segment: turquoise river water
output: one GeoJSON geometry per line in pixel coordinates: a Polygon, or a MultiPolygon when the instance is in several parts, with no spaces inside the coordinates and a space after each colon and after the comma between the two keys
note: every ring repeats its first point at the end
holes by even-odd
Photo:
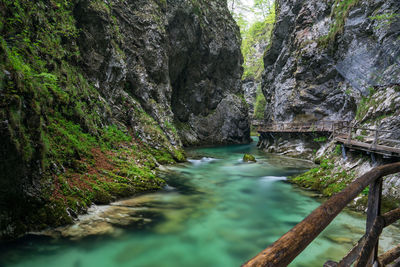
{"type": "MultiPolygon", "coordinates": [[[[311,194],[285,182],[286,177],[303,172],[311,166],[308,162],[266,154],[256,149],[255,142],[248,145],[241,145],[192,149],[187,151],[190,158],[190,162],[170,167],[164,174],[168,184],[164,191],[145,195],[123,202],[119,206],[127,206],[130,212],[124,213],[120,210],[110,211],[122,218],[132,216],[142,219],[133,223],[110,223],[110,219],[106,218],[99,224],[107,229],[106,234],[89,236],[84,238],[59,238],[31,235],[11,244],[0,246],[0,267],[22,266],[31,267],[100,267],[127,266],[131,267],[214,266],[239,266],[273,242],[300,221],[320,204],[311,194]],[[241,159],[244,153],[251,153],[257,157],[257,163],[243,163],[241,159]]],[[[290,266],[321,266],[327,259],[339,259],[352,247],[352,243],[361,237],[365,221],[361,215],[345,212],[338,216],[335,220],[290,266]]],[[[390,246],[398,242],[398,232],[394,227],[386,232],[381,242],[382,246],[390,246]]],[[[109,206],[99,208],[106,211],[109,206]]]]}

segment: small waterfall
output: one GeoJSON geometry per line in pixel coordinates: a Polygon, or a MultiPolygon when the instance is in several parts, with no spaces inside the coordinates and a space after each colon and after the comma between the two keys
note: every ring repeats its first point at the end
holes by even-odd
{"type": "Polygon", "coordinates": [[[376,166],[377,162],[376,160],[375,153],[371,153],[371,156],[372,166],[376,166]]]}
{"type": "Polygon", "coordinates": [[[341,145],[342,151],[342,156],[345,161],[347,160],[346,149],[344,145],[343,144],[341,145]]]}

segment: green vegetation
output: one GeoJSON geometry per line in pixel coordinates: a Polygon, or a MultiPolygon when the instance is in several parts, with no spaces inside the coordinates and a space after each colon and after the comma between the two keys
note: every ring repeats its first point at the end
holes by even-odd
{"type": "Polygon", "coordinates": [[[299,176],[290,179],[292,182],[300,185],[306,188],[309,188],[321,192],[325,196],[331,196],[339,192],[345,188],[348,184],[354,180],[355,176],[353,172],[339,171],[334,171],[334,160],[332,159],[324,158],[320,160],[321,163],[319,167],[311,169],[311,170],[299,176]]]}
{"type": "MultiPolygon", "coordinates": [[[[254,22],[247,30],[242,30],[242,35],[243,39],[242,44],[242,52],[244,59],[244,71],[242,79],[252,78],[256,80],[260,80],[262,73],[264,69],[263,56],[263,52],[261,55],[257,55],[257,45],[265,43],[269,43],[271,33],[274,25],[269,22],[272,18],[267,20],[254,22]]],[[[274,17],[274,14],[269,15],[274,17]]]]}
{"type": "Polygon", "coordinates": [[[342,150],[341,145],[337,144],[335,147],[334,154],[337,156],[341,156],[342,154],[342,150]]]}
{"type": "MultiPolygon", "coordinates": [[[[290,178],[290,182],[319,192],[325,197],[329,197],[340,192],[348,186],[356,177],[353,171],[346,171],[339,167],[335,167],[335,155],[331,158],[324,158],[320,159],[320,166],[312,169],[305,173],[299,176],[290,178]]],[[[399,206],[399,201],[390,197],[384,197],[382,200],[382,212],[387,212],[399,206]]],[[[361,207],[365,208],[367,204],[369,189],[369,187],[366,187],[359,196],[360,196],[354,208],[358,209],[361,207]]],[[[334,153],[340,155],[340,145],[337,145],[334,153]]]]}
{"type": "Polygon", "coordinates": [[[334,7],[331,13],[331,17],[333,22],[327,35],[320,38],[319,43],[322,46],[326,46],[330,43],[334,42],[334,39],[335,41],[337,35],[342,33],[343,32],[345,23],[349,13],[353,7],[357,5],[360,1],[361,0],[335,0],[334,7]]]}
{"type": "Polygon", "coordinates": [[[253,155],[249,154],[245,154],[243,157],[243,162],[256,162],[256,159],[253,155]]]}
{"type": "MultiPolygon", "coordinates": [[[[360,102],[357,107],[356,115],[356,119],[359,121],[363,121],[363,120],[369,111],[372,107],[375,111],[381,103],[386,99],[382,98],[378,98],[377,95],[377,90],[372,87],[370,88],[369,89],[369,93],[367,96],[363,96],[360,102]]],[[[378,121],[379,121],[389,116],[393,116],[396,111],[393,104],[390,108],[392,109],[384,114],[379,114],[373,113],[371,117],[370,117],[363,122],[367,122],[372,123],[378,121]]],[[[361,135],[365,135],[367,134],[363,134],[361,135]]]]}
{"type": "Polygon", "coordinates": [[[264,118],[264,113],[266,105],[266,100],[264,95],[262,92],[260,86],[257,90],[256,100],[254,106],[254,119],[261,120],[264,118]]]}
{"type": "Polygon", "coordinates": [[[261,75],[264,69],[263,60],[263,52],[259,53],[257,46],[264,44],[269,44],[272,31],[275,20],[275,5],[273,0],[254,0],[252,7],[248,7],[242,4],[241,1],[233,1],[233,15],[240,28],[242,39],[242,52],[244,59],[244,73],[242,79],[252,78],[256,80],[261,80],[261,75]],[[250,13],[255,14],[256,20],[252,22],[247,21],[246,13],[250,13]]]}
{"type": "Polygon", "coordinates": [[[327,142],[328,138],[325,136],[321,136],[323,137],[314,138],[313,141],[315,142],[322,143],[327,142]]]}
{"type": "MultiPolygon", "coordinates": [[[[39,161],[44,205],[38,212],[28,211],[20,211],[26,220],[20,224],[22,233],[25,228],[38,229],[48,225],[59,225],[71,221],[66,211],[68,207],[77,213],[85,209],[91,202],[106,203],[116,197],[131,195],[138,192],[158,189],[163,185],[163,181],[156,177],[154,170],[157,163],[171,163],[185,159],[183,152],[172,146],[158,124],[143,110],[138,102],[132,98],[125,101],[124,108],[133,110],[136,123],[142,127],[136,131],[122,124],[110,124],[106,118],[112,117],[111,108],[98,91],[82,74],[82,60],[77,42],[80,33],[72,13],[76,1],[53,0],[51,1],[5,0],[0,3],[0,89],[2,93],[0,115],[1,121],[9,121],[7,129],[9,140],[4,140],[9,146],[15,148],[16,158],[20,159],[24,166],[32,166],[31,172],[35,171],[35,164],[39,161]],[[156,141],[159,149],[152,149],[150,145],[141,140],[142,136],[147,136],[156,141]]],[[[124,56],[118,45],[122,40],[116,20],[111,18],[113,30],[113,47],[119,55],[124,56]]],[[[102,1],[92,1],[91,6],[111,16],[110,6],[102,1]]],[[[174,125],[166,123],[166,128],[176,134],[174,125]]]]}
{"type": "Polygon", "coordinates": [[[400,19],[400,14],[394,13],[385,13],[383,14],[376,15],[374,16],[370,16],[369,19],[370,19],[377,22],[378,24],[379,25],[375,26],[376,29],[380,29],[380,28],[388,26],[400,19]]]}
{"type": "MultiPolygon", "coordinates": [[[[270,39],[275,21],[275,0],[254,0],[251,7],[244,5],[240,0],[229,0],[228,4],[234,17],[240,28],[242,39],[242,44],[241,48],[244,59],[244,71],[242,79],[252,79],[260,83],[264,68],[263,55],[265,51],[259,51],[260,46],[267,44],[267,49],[270,44],[270,39]],[[257,19],[251,22],[247,21],[250,14],[257,19]]],[[[255,104],[254,119],[260,120],[264,118],[264,112],[266,104],[266,100],[260,88],[257,89],[255,104]]],[[[251,133],[255,134],[253,128],[251,133]]]]}

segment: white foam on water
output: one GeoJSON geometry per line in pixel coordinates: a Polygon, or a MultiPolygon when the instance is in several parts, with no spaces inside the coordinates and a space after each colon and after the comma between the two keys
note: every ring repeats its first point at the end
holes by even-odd
{"type": "Polygon", "coordinates": [[[283,176],[263,176],[265,177],[261,177],[260,180],[262,182],[267,182],[278,181],[282,181],[287,180],[287,177],[283,176]]]}
{"type": "Polygon", "coordinates": [[[176,190],[176,188],[167,184],[164,186],[164,190],[168,191],[172,191],[176,190]]]}
{"type": "Polygon", "coordinates": [[[188,161],[194,165],[200,165],[205,163],[209,163],[215,161],[219,160],[218,159],[209,157],[204,157],[201,159],[188,159],[188,161]]]}

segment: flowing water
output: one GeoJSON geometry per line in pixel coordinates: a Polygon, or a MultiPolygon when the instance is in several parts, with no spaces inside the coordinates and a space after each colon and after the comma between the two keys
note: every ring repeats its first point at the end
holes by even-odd
{"type": "MultiPolygon", "coordinates": [[[[89,221],[84,226],[78,225],[64,229],[74,238],[59,238],[31,235],[12,244],[2,245],[0,253],[0,266],[59,267],[91,267],[136,266],[140,267],[159,266],[195,266],[239,266],[270,244],[300,221],[320,204],[311,194],[285,182],[287,176],[303,172],[311,166],[308,162],[279,157],[257,151],[255,143],[248,145],[203,148],[188,150],[188,155],[193,159],[186,163],[171,167],[165,175],[169,185],[163,191],[142,196],[95,209],[92,214],[80,219],[89,221]],[[244,153],[251,153],[257,157],[257,163],[245,163],[241,161],[244,153]],[[81,235],[97,232],[103,235],[94,235],[76,240],[81,235]]],[[[328,259],[339,259],[352,247],[352,243],[361,237],[365,221],[359,214],[343,213],[289,266],[321,266],[328,259]]],[[[381,242],[383,246],[392,245],[398,241],[399,234],[395,228],[390,228],[381,242]]]]}

